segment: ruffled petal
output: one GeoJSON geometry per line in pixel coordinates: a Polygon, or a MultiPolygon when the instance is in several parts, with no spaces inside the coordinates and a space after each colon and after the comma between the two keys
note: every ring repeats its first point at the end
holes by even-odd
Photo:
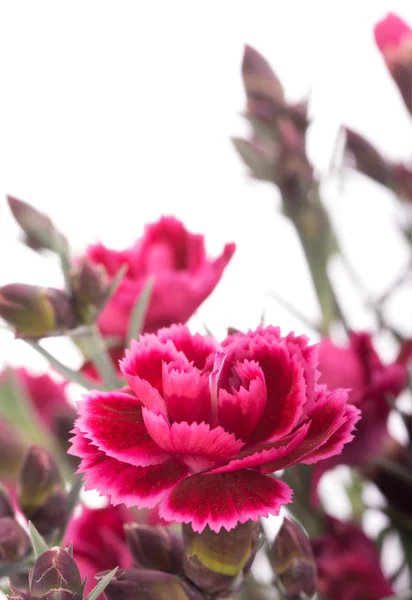
{"type": "Polygon", "coordinates": [[[189,424],[185,422],[174,423],[171,427],[161,415],[156,415],[143,408],[143,416],[148,431],[156,444],[167,452],[179,455],[179,459],[187,465],[195,472],[206,470],[217,464],[221,464],[238,454],[243,445],[242,441],[236,439],[234,435],[226,432],[221,426],[211,429],[209,424],[204,423],[195,423],[189,424]]]}
{"type": "Polygon", "coordinates": [[[209,336],[203,336],[197,333],[193,335],[185,325],[172,325],[171,327],[161,329],[156,333],[160,341],[165,342],[168,340],[172,341],[177,350],[184,353],[190,363],[191,361],[197,369],[201,370],[203,369],[210,354],[220,351],[220,346],[216,340],[209,336]]]}
{"type": "Polygon", "coordinates": [[[255,361],[245,361],[236,366],[234,370],[241,382],[239,389],[234,389],[231,392],[224,389],[220,389],[218,398],[219,410],[219,422],[225,430],[233,433],[240,439],[246,441],[254,430],[262,416],[266,405],[267,394],[263,372],[255,361]]]}
{"type": "Polygon", "coordinates": [[[266,444],[260,447],[246,449],[240,452],[239,457],[232,460],[225,465],[209,471],[211,473],[222,473],[236,471],[242,469],[258,467],[267,463],[283,458],[291,453],[302,441],[306,437],[309,427],[309,423],[305,423],[293,433],[279,441],[272,444],[266,444]]]}
{"type": "Polygon", "coordinates": [[[211,400],[208,376],[202,373],[196,368],[191,365],[186,365],[181,368],[174,363],[164,364],[163,365],[163,394],[170,420],[174,422],[180,422],[184,421],[188,423],[197,422],[203,422],[210,423],[211,411],[211,400]]]}
{"type": "Polygon", "coordinates": [[[353,440],[356,423],[361,419],[361,411],[352,405],[346,405],[345,419],[341,426],[331,435],[325,443],[305,457],[303,461],[306,464],[312,464],[324,459],[326,459],[341,453],[345,445],[353,440]]]}
{"type": "Polygon", "coordinates": [[[107,455],[135,466],[142,467],[159,464],[167,461],[169,457],[162,449],[158,447],[148,433],[142,415],[142,407],[139,400],[128,394],[116,392],[92,392],[84,397],[84,400],[78,403],[79,417],[76,422],[78,428],[82,430],[95,445],[107,455]]]}
{"type": "Polygon", "coordinates": [[[212,475],[204,474],[193,475],[173,488],[164,498],[159,507],[159,515],[167,521],[190,523],[194,531],[200,532],[208,525],[213,531],[218,532],[223,527],[229,531],[239,523],[244,523],[249,520],[256,521],[261,517],[266,517],[270,514],[278,515],[282,504],[290,503],[292,496],[292,490],[283,482],[273,477],[261,475],[251,470],[242,470],[231,473],[225,473],[212,475]]]}
{"type": "Polygon", "coordinates": [[[175,361],[180,364],[187,364],[188,361],[184,354],[176,349],[172,341],[161,342],[155,334],[147,334],[140,337],[139,341],[132,341],[131,348],[126,350],[124,359],[120,361],[120,369],[130,383],[130,378],[136,376],[147,381],[162,394],[162,362],[168,362],[175,361]]]}
{"type": "Polygon", "coordinates": [[[156,414],[160,414],[167,418],[168,418],[167,408],[164,400],[156,388],[151,385],[148,381],[137,376],[127,376],[128,382],[133,392],[141,404],[156,414]]]}
{"type": "Polygon", "coordinates": [[[115,505],[123,503],[127,506],[136,506],[140,508],[152,508],[162,499],[166,492],[173,488],[177,483],[189,475],[187,467],[176,460],[171,460],[160,465],[145,467],[137,467],[107,456],[88,440],[82,432],[75,428],[75,437],[72,441],[73,446],[68,453],[78,456],[80,451],[82,458],[80,466],[77,472],[86,474],[86,490],[98,490],[100,494],[109,496],[111,504],[115,505]]]}
{"type": "Polygon", "coordinates": [[[318,398],[309,414],[309,428],[306,436],[296,449],[283,458],[278,459],[266,464],[261,467],[262,472],[268,473],[276,471],[302,461],[304,457],[310,454],[321,446],[346,422],[347,394],[345,390],[336,390],[329,392],[321,386],[318,390],[318,398]]]}

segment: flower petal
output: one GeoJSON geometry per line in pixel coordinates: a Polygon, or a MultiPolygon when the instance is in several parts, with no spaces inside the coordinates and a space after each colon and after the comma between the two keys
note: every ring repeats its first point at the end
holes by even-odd
{"type": "Polygon", "coordinates": [[[273,477],[261,475],[251,470],[242,470],[232,473],[225,473],[212,475],[204,474],[193,475],[175,486],[164,498],[159,507],[159,515],[166,520],[186,523],[190,523],[194,531],[200,532],[208,525],[213,531],[218,532],[223,527],[229,531],[239,523],[244,523],[249,520],[257,521],[261,517],[266,517],[270,514],[278,515],[281,505],[291,502],[292,491],[285,483],[273,477]]]}
{"type": "Polygon", "coordinates": [[[288,455],[282,458],[266,464],[262,466],[262,472],[268,473],[276,471],[301,461],[307,456],[324,444],[347,420],[346,414],[347,404],[347,392],[344,390],[335,390],[329,393],[324,387],[319,387],[318,392],[318,398],[309,414],[310,424],[307,434],[300,445],[288,455]]]}
{"type": "Polygon", "coordinates": [[[107,455],[135,466],[141,467],[165,463],[168,459],[168,455],[157,446],[148,433],[142,415],[142,407],[140,402],[131,395],[117,392],[92,392],[84,397],[84,400],[78,403],[79,417],[76,422],[77,427],[84,432],[95,445],[107,455]]]}
{"type": "Polygon", "coordinates": [[[208,469],[217,464],[221,464],[238,454],[243,445],[242,441],[236,439],[234,435],[226,432],[221,426],[211,429],[209,424],[196,422],[189,424],[185,422],[174,423],[171,427],[161,415],[157,415],[143,408],[143,416],[148,432],[159,447],[170,453],[178,454],[180,460],[189,466],[193,471],[197,472],[208,469]]]}
{"type": "Polygon", "coordinates": [[[214,354],[220,350],[219,343],[209,336],[203,336],[198,333],[193,335],[185,325],[172,325],[172,327],[160,329],[157,333],[159,340],[163,342],[171,340],[178,351],[183,352],[189,362],[193,362],[194,366],[199,370],[203,369],[210,354],[214,354]]]}
{"type": "Polygon", "coordinates": [[[167,408],[163,398],[159,393],[157,389],[151,385],[148,381],[137,376],[127,376],[128,382],[133,392],[141,404],[156,414],[162,414],[167,420],[168,416],[167,408]]]}
{"type": "Polygon", "coordinates": [[[220,389],[218,398],[219,408],[219,422],[226,431],[233,432],[237,438],[246,441],[255,428],[263,414],[266,404],[267,395],[265,382],[263,373],[258,364],[253,361],[245,361],[242,363],[238,363],[234,370],[237,376],[239,376],[242,383],[239,389],[234,389],[230,392],[224,389],[220,389]]]}
{"type": "Polygon", "coordinates": [[[211,400],[208,376],[201,373],[198,369],[191,365],[185,365],[180,368],[174,363],[164,364],[163,365],[163,395],[167,408],[167,412],[171,421],[176,422],[186,421],[187,423],[198,422],[210,422],[211,410],[211,400]]]}
{"type": "Polygon", "coordinates": [[[121,371],[126,376],[131,386],[130,379],[137,376],[146,380],[162,394],[162,362],[168,362],[175,361],[183,365],[189,362],[182,352],[177,351],[172,341],[161,342],[155,334],[147,334],[140,337],[139,341],[132,341],[131,348],[125,351],[125,358],[119,363],[121,371]]]}
{"type": "Polygon", "coordinates": [[[343,451],[344,445],[353,440],[354,436],[355,425],[361,419],[361,411],[352,405],[346,405],[345,418],[343,423],[328,439],[325,443],[305,457],[303,461],[306,464],[312,464],[339,454],[343,451]]]}
{"type": "Polygon", "coordinates": [[[75,437],[72,441],[73,446],[68,453],[78,455],[79,448],[83,459],[77,472],[86,474],[86,481],[85,490],[97,489],[101,495],[109,496],[111,504],[115,505],[123,503],[127,506],[138,506],[138,508],[151,508],[157,504],[170,489],[189,474],[187,467],[174,459],[160,465],[145,467],[137,467],[109,457],[92,444],[81,431],[75,428],[75,437]]]}
{"type": "Polygon", "coordinates": [[[272,444],[266,444],[260,447],[249,448],[240,452],[239,457],[232,460],[227,464],[212,470],[208,473],[220,473],[236,471],[241,469],[257,467],[269,462],[283,458],[292,452],[302,441],[306,437],[309,427],[309,423],[306,423],[293,433],[279,441],[272,444]]]}

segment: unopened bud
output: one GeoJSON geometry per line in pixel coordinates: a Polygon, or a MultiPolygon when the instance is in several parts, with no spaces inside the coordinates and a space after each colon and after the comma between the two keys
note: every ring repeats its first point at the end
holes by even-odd
{"type": "Polygon", "coordinates": [[[13,326],[20,337],[29,337],[40,338],[58,332],[73,328],[77,322],[69,299],[63,291],[53,288],[42,287],[34,285],[20,283],[6,285],[0,288],[0,317],[13,326]]]}
{"type": "Polygon", "coordinates": [[[21,508],[28,520],[32,521],[41,535],[46,536],[62,526],[66,520],[68,505],[68,497],[56,461],[47,450],[39,446],[32,446],[28,450],[22,465],[19,482],[18,496],[21,508]]]}
{"type": "Polygon", "coordinates": [[[152,569],[172,573],[180,572],[182,566],[183,552],[183,547],[181,539],[174,535],[168,530],[162,527],[153,527],[136,523],[125,525],[125,529],[126,539],[130,550],[134,558],[138,565],[146,569],[152,569]]]}
{"type": "Polygon", "coordinates": [[[289,600],[297,600],[303,597],[312,598],[316,591],[316,562],[311,547],[309,539],[299,524],[293,520],[285,518],[271,549],[270,554],[273,571],[283,587],[289,600]]]}
{"type": "Polygon", "coordinates": [[[30,541],[25,531],[15,519],[10,517],[0,518],[0,562],[13,562],[18,561],[26,555],[30,548],[30,541]]]}
{"type": "Polygon", "coordinates": [[[9,586],[11,591],[11,594],[7,595],[7,599],[10,600],[31,600],[29,594],[23,591],[18,589],[13,585],[10,582],[9,586]]]}
{"type": "Polygon", "coordinates": [[[96,265],[90,262],[87,258],[83,258],[73,270],[71,274],[71,282],[76,308],[82,323],[87,324],[94,322],[107,299],[107,297],[110,286],[106,271],[102,265],[96,265]]]}
{"type": "Polygon", "coordinates": [[[61,251],[66,249],[68,245],[66,238],[59,232],[56,229],[50,218],[30,205],[9,195],[7,198],[12,214],[23,231],[24,235],[24,242],[30,247],[35,250],[39,250],[46,249],[60,253],[61,251]]]}
{"type": "Polygon", "coordinates": [[[346,145],[345,149],[347,156],[353,159],[355,169],[379,183],[388,187],[392,187],[393,183],[390,164],[385,160],[375,147],[362,136],[349,128],[345,128],[346,141],[346,145]]]}
{"type": "Polygon", "coordinates": [[[195,533],[190,525],[183,525],[184,557],[184,569],[186,576],[202,590],[210,594],[228,594],[236,589],[242,582],[252,563],[258,548],[259,528],[256,523],[249,521],[244,524],[240,524],[229,532],[222,528],[219,533],[215,533],[208,526],[200,533],[195,533]]]}
{"type": "Polygon", "coordinates": [[[0,419],[0,479],[4,481],[9,479],[14,481],[19,471],[21,462],[27,447],[19,433],[4,419],[0,419]]]}
{"type": "Polygon", "coordinates": [[[10,497],[5,486],[0,482],[0,518],[7,517],[14,518],[14,511],[12,506],[12,502],[10,497]]]}
{"type": "MultiPolygon", "coordinates": [[[[108,600],[204,600],[204,595],[188,582],[181,580],[177,576],[153,570],[137,569],[124,569],[118,571],[105,590],[105,594],[108,600]]],[[[100,580],[106,573],[101,573],[95,577],[100,580]]]]}
{"type": "Polygon", "coordinates": [[[47,600],[82,600],[83,588],[79,570],[74,560],[67,550],[59,547],[55,547],[41,554],[36,560],[30,575],[30,590],[32,598],[47,598],[47,600]]]}

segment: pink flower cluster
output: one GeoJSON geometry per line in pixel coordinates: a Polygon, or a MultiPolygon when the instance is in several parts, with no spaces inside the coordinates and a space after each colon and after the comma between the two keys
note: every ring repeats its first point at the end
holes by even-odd
{"type": "Polygon", "coordinates": [[[161,218],[157,223],[147,225],[143,236],[131,247],[121,251],[109,249],[101,244],[90,246],[87,251],[87,257],[95,264],[103,266],[110,277],[114,277],[123,265],[127,265],[127,271],[116,292],[99,318],[99,325],[103,335],[112,335],[125,336],[134,305],[145,285],[149,275],[155,275],[154,287],[145,321],[144,332],[151,332],[174,323],[186,322],[215,288],[235,250],[235,243],[226,244],[222,254],[214,260],[207,258],[204,235],[190,233],[178,219],[170,216],[161,218]]]}
{"type": "Polygon", "coordinates": [[[290,334],[283,338],[278,327],[268,327],[229,336],[220,344],[211,338],[191,334],[185,326],[173,326],[144,336],[132,344],[119,366],[130,387],[120,391],[88,393],[79,404],[71,454],[81,457],[80,472],[86,473],[87,487],[110,497],[112,503],[149,508],[159,504],[159,516],[167,521],[190,523],[195,531],[202,531],[206,525],[217,532],[223,527],[229,530],[237,524],[279,512],[281,505],[291,501],[292,489],[271,474],[297,463],[313,463],[341,452],[343,445],[351,440],[355,424],[359,418],[359,410],[347,402],[347,391],[339,389],[330,391],[317,383],[317,346],[309,346],[307,337],[290,334]]]}

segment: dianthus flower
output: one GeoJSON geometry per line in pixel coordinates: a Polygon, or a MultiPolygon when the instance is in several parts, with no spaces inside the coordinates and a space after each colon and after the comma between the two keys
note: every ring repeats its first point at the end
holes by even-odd
{"type": "Polygon", "coordinates": [[[80,402],[71,453],[82,458],[79,471],[86,473],[87,487],[110,497],[112,503],[150,507],[159,504],[159,516],[167,521],[190,523],[195,531],[201,532],[207,524],[216,533],[223,527],[229,530],[240,523],[279,513],[281,505],[291,501],[292,490],[272,473],[301,462],[310,464],[338,453],[353,437],[352,432],[359,417],[358,409],[347,403],[347,391],[338,389],[331,391],[317,384],[317,347],[309,345],[307,337],[290,334],[282,338],[279,328],[267,327],[227,337],[221,345],[211,338],[191,334],[185,326],[173,326],[153,334],[146,334],[132,345],[119,365],[130,387],[129,391],[91,392],[80,402]]]}

